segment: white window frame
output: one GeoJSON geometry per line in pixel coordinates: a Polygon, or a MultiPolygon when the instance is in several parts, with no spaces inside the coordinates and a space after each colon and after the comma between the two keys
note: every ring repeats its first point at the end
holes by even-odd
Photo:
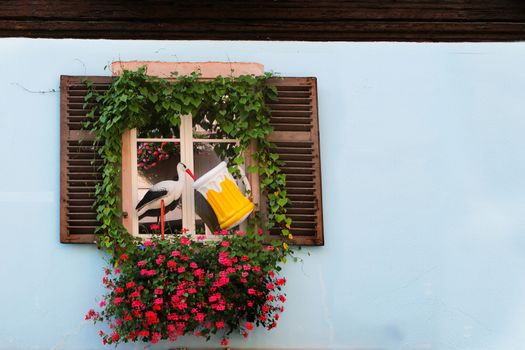
{"type": "MultiPolygon", "coordinates": [[[[181,115],[180,138],[138,138],[136,129],[130,130],[129,137],[130,146],[131,180],[131,201],[134,208],[138,202],[138,190],[137,148],[139,142],[176,142],[180,144],[180,160],[192,171],[194,171],[194,153],[195,145],[199,143],[238,143],[238,139],[218,139],[194,137],[193,132],[193,124],[191,115],[181,115]]],[[[189,234],[196,237],[195,226],[196,217],[194,192],[192,187],[193,183],[189,177],[186,180],[182,195],[182,227],[188,230],[189,234]]],[[[131,220],[130,225],[131,227],[130,234],[145,239],[150,239],[154,235],[138,233],[139,223],[138,216],[136,210],[132,210],[130,217],[131,220]]],[[[250,183],[244,173],[244,169],[240,168],[246,188],[251,189],[250,183]]],[[[205,239],[215,239],[217,238],[206,228],[205,239]]]]}

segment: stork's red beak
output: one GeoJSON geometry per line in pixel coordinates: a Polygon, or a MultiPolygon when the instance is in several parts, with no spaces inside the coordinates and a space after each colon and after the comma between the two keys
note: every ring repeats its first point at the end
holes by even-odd
{"type": "Polygon", "coordinates": [[[186,171],[186,172],[193,180],[194,182],[196,179],[195,177],[191,170],[187,168],[186,171]]]}

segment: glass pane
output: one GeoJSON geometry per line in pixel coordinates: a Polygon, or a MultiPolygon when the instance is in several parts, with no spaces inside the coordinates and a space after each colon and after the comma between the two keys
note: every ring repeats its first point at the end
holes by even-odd
{"type": "Polygon", "coordinates": [[[137,130],[137,138],[180,138],[180,130],[179,126],[175,126],[169,122],[165,121],[161,118],[152,118],[152,120],[149,124],[142,127],[137,130]]]}
{"type": "Polygon", "coordinates": [[[224,139],[229,137],[223,133],[217,125],[216,122],[210,122],[205,118],[194,124],[193,129],[193,137],[197,139],[224,139]]]}
{"type": "MultiPolygon", "coordinates": [[[[138,172],[137,187],[137,197],[139,201],[140,208],[138,209],[139,219],[139,234],[151,234],[160,233],[160,228],[158,227],[160,212],[159,198],[163,193],[158,190],[153,190],[152,187],[162,181],[177,181],[178,179],[176,167],[180,160],[180,144],[171,142],[137,142],[137,168],[138,172]],[[149,191],[151,192],[146,198],[145,195],[149,191]],[[150,203],[149,207],[146,203],[150,203]]],[[[169,202],[165,202],[165,234],[178,233],[182,227],[182,214],[180,205],[180,201],[169,202]]]]}

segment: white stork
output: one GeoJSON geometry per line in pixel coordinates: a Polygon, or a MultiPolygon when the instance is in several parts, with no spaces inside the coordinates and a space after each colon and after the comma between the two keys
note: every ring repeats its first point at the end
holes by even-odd
{"type": "Polygon", "coordinates": [[[194,181],[195,178],[191,171],[182,163],[178,163],[177,167],[178,181],[168,180],[159,182],[153,185],[139,202],[136,207],[137,213],[140,219],[147,216],[153,216],[159,218],[160,216],[161,200],[164,200],[165,208],[165,213],[169,212],[177,207],[180,201],[184,185],[185,179],[184,173],[187,173],[194,181]]]}

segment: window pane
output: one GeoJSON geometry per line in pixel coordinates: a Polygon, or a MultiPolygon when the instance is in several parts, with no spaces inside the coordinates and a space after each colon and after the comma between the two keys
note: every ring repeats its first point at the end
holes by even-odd
{"type": "Polygon", "coordinates": [[[152,120],[149,124],[142,127],[137,130],[137,138],[180,138],[180,128],[169,123],[165,121],[163,122],[161,118],[152,118],[152,120]]]}
{"type": "MultiPolygon", "coordinates": [[[[160,197],[163,193],[158,189],[150,189],[156,184],[162,181],[171,181],[162,186],[168,189],[170,184],[178,180],[176,167],[180,160],[180,144],[171,142],[137,142],[137,169],[138,171],[137,186],[139,205],[144,198],[144,202],[138,212],[139,216],[139,234],[145,234],[160,233],[159,228],[156,227],[160,213],[160,197]],[[151,203],[148,210],[145,203],[151,203]],[[151,193],[146,197],[145,196],[148,191],[151,193]]],[[[182,215],[179,201],[174,202],[165,202],[165,233],[169,234],[176,233],[182,229],[182,215]]]]}

